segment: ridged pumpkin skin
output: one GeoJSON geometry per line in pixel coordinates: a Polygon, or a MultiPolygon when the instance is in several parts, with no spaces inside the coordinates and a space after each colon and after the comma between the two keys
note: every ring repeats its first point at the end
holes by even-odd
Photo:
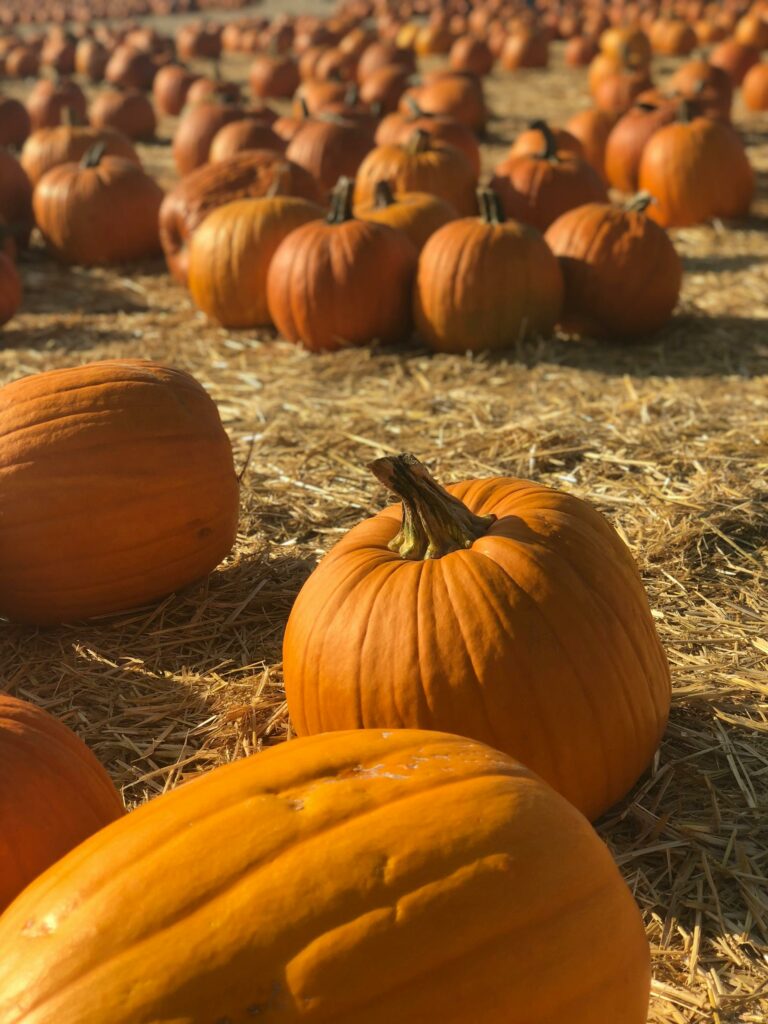
{"type": "Polygon", "coordinates": [[[518,222],[488,223],[480,218],[465,218],[448,223],[429,238],[420,255],[414,294],[414,317],[418,333],[429,346],[437,351],[460,352],[513,347],[522,337],[550,333],[557,320],[562,302],[563,282],[557,262],[538,231],[518,222]]]}
{"type": "Polygon", "coordinates": [[[649,216],[663,226],[685,227],[702,223],[714,217],[739,218],[748,214],[755,188],[754,174],[740,138],[730,125],[698,116],[693,121],[671,124],[658,130],[644,147],[639,170],[639,188],[654,196],[656,203],[649,210],[649,216]]]}
{"type": "Polygon", "coordinates": [[[45,173],[34,188],[33,211],[39,228],[48,246],[63,263],[86,266],[108,265],[140,260],[160,253],[158,217],[163,195],[162,189],[136,162],[119,157],[103,156],[96,166],[89,166],[87,153],[80,164],[70,163],[57,166],[45,173]]]}
{"type": "Polygon", "coordinates": [[[385,224],[405,233],[419,253],[430,236],[446,224],[458,218],[454,208],[444,200],[430,194],[418,192],[409,192],[393,195],[386,186],[381,192],[377,192],[375,201],[355,209],[355,216],[361,219],[385,224]]]}
{"type": "Polygon", "coordinates": [[[287,624],[283,648],[285,687],[294,728],[299,735],[357,727],[414,727],[452,731],[480,740],[521,760],[592,819],[622,798],[649,764],[665,728],[670,700],[669,668],[655,630],[644,589],[629,551],[606,520],[586,502],[524,480],[496,478],[466,481],[446,488],[477,516],[496,515],[496,521],[468,548],[412,561],[387,547],[401,528],[402,506],[393,506],[353,528],[322,560],[298,595],[287,624]]]}
{"type": "Polygon", "coordinates": [[[352,731],[292,741],[212,772],[147,804],[87,841],[29,887],[0,919],[0,1024],[136,1024],[268,1021],[273,1024],[564,1024],[645,1024],[650,986],[649,950],[640,914],[607,849],[582,816],[521,765],[486,747],[458,737],[417,731],[352,731]]]}
{"type": "Polygon", "coordinates": [[[673,102],[657,106],[650,104],[637,104],[619,118],[608,137],[605,150],[605,174],[610,185],[620,191],[629,194],[637,190],[639,167],[643,149],[654,133],[662,127],[673,122],[676,117],[676,107],[673,102]]]}
{"type": "Polygon", "coordinates": [[[217,164],[208,164],[187,175],[164,198],[159,214],[159,234],[168,267],[174,278],[183,284],[187,284],[188,268],[188,245],[192,234],[210,212],[225,204],[239,199],[263,197],[268,194],[294,195],[312,202],[322,202],[320,187],[310,174],[278,153],[270,150],[245,151],[217,164]]]}
{"type": "Polygon", "coordinates": [[[48,713],[25,701],[0,693],[0,775],[3,781],[0,803],[0,914],[31,881],[90,835],[121,817],[125,813],[121,798],[104,769],[88,748],[68,727],[48,713]]]}
{"type": "Polygon", "coordinates": [[[218,410],[203,388],[188,373],[147,361],[114,360],[41,373],[12,382],[0,389],[0,615],[19,621],[46,625],[129,609],[164,596],[208,574],[230,550],[235,538],[238,513],[238,487],[229,440],[221,425],[218,410]]]}
{"type": "Polygon", "coordinates": [[[408,340],[411,332],[411,295],[418,254],[406,235],[385,225],[352,218],[351,206],[352,182],[342,178],[337,187],[328,220],[306,224],[287,236],[274,254],[267,276],[267,299],[270,317],[282,336],[313,351],[327,351],[379,341],[385,344],[408,340]]]}
{"type": "Polygon", "coordinates": [[[559,261],[565,285],[565,296],[560,324],[567,330],[599,337],[634,338],[650,334],[664,326],[670,318],[678,299],[682,280],[682,265],[673,244],[664,230],[650,219],[643,210],[628,210],[606,204],[587,204],[564,214],[550,226],[544,237],[559,261]]]}
{"type": "Polygon", "coordinates": [[[189,255],[189,287],[193,300],[208,316],[227,327],[250,327],[271,324],[266,297],[267,272],[277,247],[290,232],[310,221],[320,219],[325,215],[321,207],[298,198],[277,197],[240,200],[215,209],[193,235],[189,255]]]}
{"type": "Polygon", "coordinates": [[[20,156],[20,162],[33,185],[49,170],[58,165],[77,162],[99,141],[105,144],[105,155],[118,156],[140,165],[140,160],[130,140],[119,132],[109,128],[99,129],[89,126],[61,125],[56,127],[40,129],[32,134],[25,143],[20,156]]]}

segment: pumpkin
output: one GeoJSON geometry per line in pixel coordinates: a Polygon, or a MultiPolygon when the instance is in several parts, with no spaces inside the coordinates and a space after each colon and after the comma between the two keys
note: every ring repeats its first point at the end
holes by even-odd
{"type": "Polygon", "coordinates": [[[0,914],[30,882],[90,835],[124,815],[123,802],[105,770],[88,748],[68,727],[48,713],[23,700],[0,692],[0,770],[3,780],[3,799],[0,811],[0,914]]]}
{"type": "Polygon", "coordinates": [[[476,177],[464,154],[452,147],[439,148],[432,144],[430,134],[420,129],[415,129],[406,145],[380,146],[372,150],[362,162],[358,170],[355,189],[355,205],[364,205],[372,201],[377,182],[386,180],[396,192],[427,192],[445,200],[462,215],[469,215],[476,210],[475,193],[476,177]]]}
{"type": "MultiPolygon", "coordinates": [[[[354,527],[322,560],[299,592],[286,628],[283,653],[285,688],[294,729],[299,736],[342,727],[453,729],[520,759],[591,819],[622,799],[651,761],[665,727],[670,703],[670,672],[656,632],[642,583],[629,551],[607,521],[586,502],[525,480],[497,478],[462,481],[443,490],[412,455],[378,460],[369,468],[403,501],[354,527]]],[[[441,236],[438,232],[423,251],[421,260],[441,236]]],[[[441,229],[446,235],[462,222],[441,229]]],[[[508,270],[504,283],[517,281],[508,270]]]]}
{"type": "Polygon", "coordinates": [[[550,333],[557,319],[562,299],[562,282],[557,263],[538,232],[524,224],[505,220],[498,196],[487,190],[479,190],[481,216],[453,221],[434,233],[421,251],[414,293],[415,322],[419,335],[433,349],[452,352],[478,351],[512,347],[524,336],[550,333]]]}
{"type": "Polygon", "coordinates": [[[760,52],[755,47],[739,43],[732,39],[727,39],[714,48],[709,56],[709,63],[714,66],[720,68],[728,74],[734,87],[740,86],[749,69],[760,61],[760,52]]]}
{"type": "Polygon", "coordinates": [[[304,82],[295,92],[292,105],[292,114],[298,119],[321,112],[330,104],[345,101],[350,92],[350,87],[348,83],[329,81],[320,81],[312,79],[304,82]]]}
{"type": "Polygon", "coordinates": [[[375,141],[378,146],[406,144],[416,129],[427,132],[433,145],[438,147],[448,145],[460,150],[468,160],[476,178],[480,177],[481,167],[480,146],[474,133],[463,124],[452,117],[426,114],[412,99],[408,105],[408,114],[400,111],[385,116],[379,124],[375,134],[375,141]]]}
{"type": "Polygon", "coordinates": [[[297,132],[288,145],[286,151],[287,158],[302,167],[316,179],[324,192],[329,192],[341,176],[354,177],[364,159],[374,146],[372,136],[364,129],[337,116],[320,114],[317,118],[308,120],[297,132]]]}
{"type": "Polygon", "coordinates": [[[537,30],[521,28],[509,36],[501,51],[500,58],[500,64],[505,70],[510,71],[526,68],[547,68],[549,61],[549,43],[545,33],[537,30]]]}
{"type": "Polygon", "coordinates": [[[121,157],[105,156],[103,143],[97,142],[78,163],[61,164],[46,172],[35,186],[33,197],[34,216],[46,243],[62,262],[85,266],[96,266],[140,260],[159,253],[158,216],[163,194],[162,189],[137,163],[121,157]]]}
{"type": "Polygon", "coordinates": [[[240,120],[246,113],[237,103],[212,101],[187,107],[180,120],[173,138],[172,149],[174,162],[179,175],[184,176],[204,165],[208,160],[211,143],[218,132],[223,126],[233,121],[240,120]]]}
{"type": "Polygon", "coordinates": [[[325,212],[317,205],[295,197],[275,196],[263,198],[243,199],[222,206],[212,212],[193,235],[189,250],[188,285],[195,304],[212,319],[227,327],[234,328],[261,326],[271,324],[266,297],[267,270],[278,246],[289,233],[307,222],[322,218],[325,212]]]}
{"type": "Polygon", "coordinates": [[[319,80],[352,82],[355,78],[356,66],[356,60],[354,56],[339,49],[331,47],[323,50],[314,64],[312,76],[319,80]]]}
{"type": "Polygon", "coordinates": [[[677,115],[677,105],[670,101],[659,105],[637,103],[617,121],[607,140],[605,154],[605,171],[608,182],[614,188],[626,193],[631,193],[637,190],[639,167],[643,149],[647,142],[658,129],[674,121],[677,115]]]}
{"type": "Polygon", "coordinates": [[[588,163],[571,153],[557,151],[556,140],[546,122],[538,121],[533,123],[541,135],[542,145],[538,153],[508,158],[496,167],[490,186],[499,195],[507,216],[534,226],[543,232],[562,212],[587,202],[603,202],[607,200],[607,194],[602,180],[588,163]]]}
{"type": "Polygon", "coordinates": [[[668,83],[668,88],[671,93],[684,99],[692,101],[699,113],[729,121],[733,94],[733,84],[728,74],[722,69],[710,64],[702,58],[687,62],[678,69],[668,83]]]}
{"type": "Polygon", "coordinates": [[[97,83],[103,80],[105,71],[110,55],[106,48],[95,39],[87,37],[78,41],[75,50],[75,69],[76,73],[86,78],[92,83],[97,83]]]}
{"type": "Polygon", "coordinates": [[[459,37],[453,42],[449,55],[449,65],[452,71],[459,72],[468,72],[479,77],[490,74],[494,64],[495,58],[487,43],[483,39],[469,35],[459,37]]]}
{"type": "Polygon", "coordinates": [[[338,1024],[428,1024],[486,1024],[516,1020],[524,1006],[527,1024],[645,1024],[650,996],[650,955],[641,915],[607,848],[582,816],[525,767],[486,746],[440,732],[351,730],[296,740],[218,768],[150,802],[81,844],[25,891],[0,919],[0,1022],[7,1024],[27,1016],[31,1024],[83,1021],[135,1024],[139,1021],[247,1021],[260,1016],[289,1024],[322,1019],[338,1024]]]}
{"type": "Polygon", "coordinates": [[[21,147],[31,132],[31,123],[29,115],[24,105],[17,99],[6,96],[0,96],[0,146],[21,147]]]}
{"type": "Polygon", "coordinates": [[[281,153],[285,151],[285,142],[274,131],[270,125],[258,117],[245,117],[239,120],[230,122],[222,127],[215,135],[209,150],[209,162],[215,163],[229,159],[246,150],[261,150],[266,149],[281,153]]]}
{"type": "Polygon", "coordinates": [[[481,82],[475,75],[447,71],[434,73],[424,77],[422,84],[406,91],[401,98],[400,108],[407,116],[411,111],[411,102],[414,101],[423,112],[427,114],[453,117],[475,133],[483,133],[488,114],[481,82]]]}
{"type": "MultiPolygon", "coordinates": [[[[540,120],[534,120],[529,128],[518,135],[508,153],[508,158],[521,155],[535,155],[540,153],[544,144],[540,120]]],[[[583,147],[579,139],[564,129],[550,128],[556,152],[569,152],[581,158],[584,154],[583,147]]]]}
{"type": "Polygon", "coordinates": [[[42,79],[37,82],[30,92],[26,104],[32,129],[56,126],[64,121],[67,115],[73,123],[82,123],[86,117],[87,107],[85,95],[77,84],[66,79],[54,80],[42,79]]]}
{"type": "Polygon", "coordinates": [[[595,88],[593,94],[594,103],[597,108],[616,118],[627,111],[641,94],[652,87],[652,83],[646,69],[636,71],[621,71],[602,78],[595,88]]]}
{"type": "MultiPolygon", "coordinates": [[[[6,250],[6,243],[3,237],[3,249],[0,253],[0,326],[2,326],[14,317],[22,302],[22,286],[21,279],[12,258],[6,250]]],[[[8,230],[3,224],[0,233],[0,237],[4,236],[8,235],[8,230]]]]}
{"type": "Polygon", "coordinates": [[[164,67],[159,69],[154,78],[152,91],[155,107],[160,114],[174,116],[178,116],[182,111],[186,102],[188,92],[197,77],[182,65],[174,64],[168,64],[164,67]]]}
{"type": "Polygon", "coordinates": [[[191,84],[187,93],[186,101],[191,105],[208,102],[237,103],[241,101],[241,89],[239,84],[223,80],[218,63],[216,63],[213,77],[198,77],[191,84]]]}
{"type": "Polygon", "coordinates": [[[101,91],[94,99],[90,111],[90,121],[93,127],[99,129],[110,128],[133,140],[149,141],[155,137],[156,119],[152,104],[145,94],[137,90],[114,90],[101,91]]]}
{"type": "Polygon", "coordinates": [[[572,67],[585,67],[589,65],[597,55],[599,51],[599,47],[592,36],[574,36],[569,40],[564,49],[564,60],[566,65],[572,67]]]}
{"type": "Polygon", "coordinates": [[[416,71],[415,55],[412,50],[397,47],[395,43],[378,40],[367,46],[360,56],[357,67],[357,78],[361,85],[370,74],[381,67],[393,64],[401,66],[410,74],[416,71]]]}
{"type": "Polygon", "coordinates": [[[22,166],[33,186],[50,169],[61,164],[77,162],[97,143],[103,143],[105,155],[122,157],[140,165],[140,160],[130,140],[120,133],[111,129],[98,129],[88,126],[62,125],[53,128],[41,129],[32,134],[23,147],[20,158],[22,166]]]}
{"type": "Polygon", "coordinates": [[[599,38],[599,45],[602,53],[619,59],[626,65],[636,67],[649,66],[652,56],[652,47],[650,39],[643,31],[635,26],[614,26],[602,32],[599,38]]]}
{"type": "Polygon", "coordinates": [[[383,66],[370,73],[360,85],[359,94],[361,102],[370,106],[377,104],[380,112],[388,114],[397,110],[401,97],[408,87],[409,83],[409,73],[402,65],[394,64],[383,66]]]}
{"type": "Polygon", "coordinates": [[[762,62],[755,65],[747,72],[742,84],[742,96],[744,104],[750,111],[763,111],[768,110],[768,64],[762,62]]]}
{"type": "Polygon", "coordinates": [[[686,21],[680,18],[668,17],[661,17],[650,26],[649,36],[654,53],[667,56],[687,56],[696,48],[698,41],[695,31],[686,21]]]}
{"type": "Polygon", "coordinates": [[[565,127],[568,132],[579,140],[582,145],[584,158],[596,172],[601,179],[605,181],[605,150],[608,138],[616,119],[610,114],[594,108],[589,108],[573,115],[566,123],[565,127]]]}
{"type": "Polygon", "coordinates": [[[290,341],[299,342],[312,351],[332,351],[348,345],[362,345],[377,340],[386,343],[407,340],[411,329],[410,299],[417,258],[414,246],[404,234],[383,224],[355,219],[352,214],[352,181],[342,178],[334,191],[332,206],[326,221],[308,224],[292,232],[279,246],[270,265],[267,278],[267,299],[271,319],[282,335],[290,341]]]}
{"type": "Polygon", "coordinates": [[[412,192],[394,194],[389,184],[385,180],[376,184],[373,203],[355,207],[354,213],[357,218],[382,223],[399,230],[406,234],[419,253],[429,237],[443,225],[458,218],[455,209],[442,199],[426,193],[412,192]]]}
{"type": "Polygon", "coordinates": [[[758,50],[765,50],[768,46],[768,24],[759,13],[748,13],[739,19],[734,29],[733,37],[738,43],[756,48],[758,50]]]}
{"type": "Polygon", "coordinates": [[[704,117],[692,116],[688,104],[682,103],[680,113],[680,120],[658,130],[644,146],[639,170],[639,188],[654,196],[656,202],[648,211],[650,217],[665,227],[682,227],[702,223],[714,217],[736,218],[748,215],[755,187],[754,174],[740,138],[730,125],[704,117]]]}
{"type": "Polygon", "coordinates": [[[25,78],[37,76],[40,65],[39,50],[32,46],[20,44],[9,51],[4,61],[4,72],[6,77],[13,78],[25,78]]]}
{"type": "Polygon", "coordinates": [[[0,218],[10,226],[15,240],[22,247],[28,243],[31,230],[34,224],[34,217],[32,207],[32,186],[27,175],[17,159],[7,150],[0,148],[0,218]]]}
{"type": "Polygon", "coordinates": [[[238,488],[230,446],[215,405],[202,387],[187,373],[142,360],[111,360],[37,374],[0,388],[0,567],[0,614],[16,621],[46,625],[126,610],[156,600],[203,577],[227,555],[234,541],[238,514],[238,488]]]}
{"type": "Polygon", "coordinates": [[[276,152],[267,150],[245,151],[227,160],[201,167],[186,177],[166,195],[160,208],[159,221],[160,239],[170,273],[181,283],[187,283],[188,265],[188,243],[193,233],[211,211],[237,199],[262,197],[272,190],[272,194],[292,195],[317,203],[323,202],[320,190],[311,175],[276,152]]]}
{"type": "Polygon", "coordinates": [[[679,297],[682,278],[682,264],[665,230],[648,218],[645,211],[652,200],[648,194],[641,194],[624,208],[603,204],[587,204],[565,213],[549,227],[544,237],[559,261],[565,286],[565,295],[560,323],[567,332],[616,339],[641,338],[663,327],[670,318],[679,297]]]}
{"type": "Polygon", "coordinates": [[[129,45],[120,45],[113,52],[106,66],[104,73],[104,79],[112,85],[124,88],[148,91],[152,88],[154,77],[158,68],[149,54],[129,45]]]}
{"type": "Polygon", "coordinates": [[[251,65],[249,72],[249,85],[254,95],[261,98],[288,99],[292,96],[299,86],[300,78],[297,64],[290,56],[262,54],[251,65]]]}

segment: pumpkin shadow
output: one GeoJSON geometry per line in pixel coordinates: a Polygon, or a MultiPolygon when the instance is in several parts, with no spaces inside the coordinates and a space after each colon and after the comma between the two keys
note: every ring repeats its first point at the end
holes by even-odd
{"type": "Polygon", "coordinates": [[[284,736],[288,724],[279,666],[284,626],[296,595],[314,565],[306,559],[259,550],[236,557],[207,578],[150,607],[101,619],[41,629],[0,622],[0,676],[6,689],[45,708],[71,726],[95,752],[132,805],[160,792],[169,785],[284,736]]]}

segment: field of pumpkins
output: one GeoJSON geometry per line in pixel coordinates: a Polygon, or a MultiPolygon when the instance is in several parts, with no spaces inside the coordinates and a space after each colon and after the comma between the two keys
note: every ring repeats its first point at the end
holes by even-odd
{"type": "Polygon", "coordinates": [[[7,0],[0,20],[0,1024],[766,1024],[768,1009],[768,2],[754,0],[266,0],[7,0]]]}

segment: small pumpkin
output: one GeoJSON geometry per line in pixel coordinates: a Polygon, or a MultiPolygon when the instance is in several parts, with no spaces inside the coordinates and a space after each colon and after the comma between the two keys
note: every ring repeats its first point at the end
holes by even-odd
{"type": "Polygon", "coordinates": [[[271,319],[283,336],[314,351],[333,351],[345,346],[366,344],[376,340],[386,343],[408,340],[411,327],[410,299],[417,258],[415,247],[404,234],[383,224],[353,218],[352,210],[353,182],[342,178],[334,191],[330,213],[324,222],[307,224],[288,235],[278,248],[269,267],[267,282],[267,299],[271,319]]]}
{"type": "Polygon", "coordinates": [[[538,231],[525,224],[505,220],[499,197],[487,189],[478,192],[481,216],[457,220],[434,232],[421,251],[414,293],[414,316],[418,333],[429,346],[438,351],[461,352],[513,347],[522,337],[550,333],[556,322],[562,301],[562,278],[556,261],[538,231]]]}
{"type": "Polygon", "coordinates": [[[412,192],[394,194],[388,182],[382,181],[376,185],[373,203],[355,207],[354,213],[357,218],[382,223],[401,231],[408,236],[419,253],[429,237],[442,226],[458,217],[456,210],[445,201],[428,193],[412,192]]]}
{"type": "Polygon", "coordinates": [[[584,158],[603,181],[605,180],[605,151],[608,137],[616,119],[613,115],[594,108],[589,108],[576,113],[567,121],[565,126],[566,130],[580,141],[582,145],[584,158]]]}
{"type": "Polygon", "coordinates": [[[673,122],[677,115],[677,105],[673,100],[657,104],[649,103],[637,103],[617,121],[607,140],[605,154],[605,171],[608,182],[614,188],[626,193],[632,193],[637,190],[639,167],[643,149],[654,133],[660,128],[673,122]]]}
{"type": "MultiPolygon", "coordinates": [[[[540,153],[544,142],[540,120],[534,120],[529,127],[518,135],[508,153],[507,158],[523,155],[536,155],[540,153]]],[[[568,152],[580,157],[584,157],[584,151],[580,140],[566,129],[553,128],[549,126],[556,152],[568,152]]]]}
{"type": "Polygon", "coordinates": [[[86,97],[78,85],[70,80],[60,78],[56,80],[42,79],[35,84],[29,94],[26,103],[32,130],[59,125],[64,122],[81,123],[86,119],[87,107],[86,97]]]}
{"type": "Polygon", "coordinates": [[[121,798],[103,767],[89,749],[66,725],[43,710],[25,701],[0,692],[0,773],[3,779],[3,797],[0,813],[0,914],[29,883],[76,846],[97,831],[123,816],[125,812],[121,798]]]}
{"type": "Polygon", "coordinates": [[[509,36],[501,52],[499,60],[500,64],[505,70],[510,71],[527,68],[547,68],[549,61],[549,41],[544,31],[521,27],[509,36]]]}
{"type": "Polygon", "coordinates": [[[370,106],[375,104],[382,113],[391,113],[397,110],[402,96],[408,87],[410,74],[402,65],[394,64],[383,66],[370,73],[360,85],[359,92],[361,102],[370,106]]]}
{"type": "Polygon", "coordinates": [[[212,141],[209,152],[209,162],[214,163],[221,162],[248,150],[271,150],[281,154],[285,152],[286,144],[267,122],[256,116],[249,116],[228,123],[218,130],[212,141]]]}
{"type": "Polygon", "coordinates": [[[158,112],[163,115],[178,116],[184,108],[189,90],[197,77],[184,66],[170,63],[159,69],[153,81],[152,93],[155,106],[158,112]]]}
{"type": "Polygon", "coordinates": [[[656,202],[648,211],[650,217],[665,227],[682,227],[702,223],[714,217],[735,218],[746,216],[752,201],[755,185],[754,173],[740,138],[729,124],[694,115],[686,102],[680,105],[679,120],[658,130],[644,146],[638,176],[640,189],[653,195],[656,202]]]}
{"type": "Polygon", "coordinates": [[[263,326],[271,323],[266,296],[267,271],[278,246],[289,233],[310,221],[321,219],[325,213],[320,206],[295,197],[271,196],[272,197],[243,199],[228,203],[212,211],[193,235],[189,249],[188,285],[195,304],[212,319],[226,327],[237,328],[263,326]]]}
{"type": "Polygon", "coordinates": [[[80,845],[25,891],[0,919],[0,1021],[18,1020],[18,1008],[33,1004],[38,1023],[85,1021],[134,1024],[139,1021],[247,1021],[260,1016],[291,1023],[324,1018],[338,1024],[391,1024],[395,1021],[487,1024],[519,1018],[522,1005],[531,1024],[645,1024],[650,996],[650,953],[640,913],[607,848],[582,816],[525,767],[484,745],[438,732],[355,730],[282,743],[213,771],[151,801],[80,845]]]}
{"type": "Polygon", "coordinates": [[[373,148],[373,138],[368,131],[341,117],[321,114],[317,117],[308,119],[291,140],[286,149],[286,157],[303,168],[315,178],[324,192],[329,192],[341,176],[354,178],[364,159],[373,148]]]}
{"type": "Polygon", "coordinates": [[[154,139],[157,125],[153,106],[146,94],[138,90],[111,89],[100,92],[93,101],[90,111],[90,124],[97,129],[111,128],[132,140],[150,141],[154,139]]]}
{"type": "MultiPolygon", "coordinates": [[[[2,326],[14,317],[21,305],[23,292],[21,279],[12,258],[4,248],[0,253],[0,326],[2,326]]],[[[7,227],[3,224],[0,228],[0,237],[5,248],[5,236],[9,234],[7,227]]]]}
{"type": "Polygon", "coordinates": [[[712,50],[709,56],[709,63],[727,73],[734,87],[740,86],[750,68],[760,61],[760,51],[753,46],[742,44],[733,39],[726,39],[712,50]]]}
{"type": "Polygon", "coordinates": [[[472,131],[454,117],[426,114],[415,101],[411,100],[407,105],[407,114],[401,110],[388,115],[383,118],[376,129],[375,140],[377,146],[406,144],[416,130],[428,132],[432,144],[438,147],[448,145],[460,150],[467,159],[476,177],[479,178],[481,171],[481,155],[478,140],[472,131]]]}
{"type": "Polygon", "coordinates": [[[88,37],[78,40],[75,50],[75,72],[95,84],[103,80],[110,55],[106,47],[93,38],[88,37]]]}
{"type": "Polygon", "coordinates": [[[276,152],[269,150],[256,150],[243,152],[226,160],[205,165],[183,178],[164,198],[159,212],[159,227],[160,239],[168,267],[172,275],[182,284],[187,283],[188,267],[188,246],[191,236],[208,214],[218,207],[238,199],[263,197],[268,194],[293,195],[315,203],[322,203],[322,197],[319,187],[311,175],[276,152]]]}
{"type": "Polygon", "coordinates": [[[0,147],[0,218],[9,225],[16,242],[21,248],[27,245],[35,220],[32,207],[32,185],[25,171],[19,162],[9,151],[0,147]]]}
{"type": "Polygon", "coordinates": [[[559,261],[565,287],[563,308],[560,323],[567,332],[614,339],[642,338],[658,330],[668,322],[678,301],[682,279],[682,263],[666,231],[645,215],[652,197],[641,193],[624,208],[594,202],[566,212],[549,227],[544,238],[559,261]]]}
{"type": "Polygon", "coordinates": [[[136,89],[142,91],[147,91],[151,90],[158,67],[149,54],[133,46],[122,44],[114,50],[105,68],[104,77],[109,84],[128,89],[136,89]]]}
{"type": "Polygon", "coordinates": [[[748,110],[755,111],[763,111],[768,110],[768,64],[761,62],[752,66],[743,79],[742,88],[742,95],[743,101],[748,110]]]}
{"type": "Polygon", "coordinates": [[[21,147],[31,132],[31,124],[30,117],[24,105],[17,99],[6,96],[0,96],[0,146],[21,147]]]}
{"type": "Polygon", "coordinates": [[[238,514],[238,487],[230,445],[212,400],[201,386],[185,372],[143,360],[108,360],[72,368],[48,371],[17,380],[0,389],[0,614],[15,621],[46,625],[126,610],[161,598],[205,576],[228,553],[234,541],[238,514]]]}
{"type": "Polygon", "coordinates": [[[557,151],[556,140],[546,122],[538,121],[533,124],[540,134],[542,143],[538,153],[508,158],[496,167],[490,186],[499,196],[507,216],[531,225],[543,231],[561,214],[567,210],[587,202],[607,202],[606,186],[591,166],[584,160],[571,153],[557,151]]]}
{"type": "Polygon", "coordinates": [[[687,62],[678,69],[668,83],[668,89],[671,94],[693,102],[700,113],[729,121],[733,95],[733,86],[730,76],[721,68],[715,66],[702,59],[687,62]]]}
{"type": "Polygon", "coordinates": [[[254,95],[263,99],[289,99],[299,87],[300,79],[297,63],[290,56],[273,54],[262,54],[251,64],[248,77],[250,88],[254,95]]]}
{"type": "Polygon", "coordinates": [[[186,107],[173,136],[172,151],[174,162],[178,172],[182,177],[202,166],[208,161],[211,144],[219,130],[228,123],[239,120],[245,115],[244,109],[236,103],[212,101],[186,107]]]}
{"type": "Polygon", "coordinates": [[[102,129],[81,125],[63,125],[52,128],[41,129],[30,135],[22,150],[20,158],[21,165],[34,186],[49,169],[62,164],[77,162],[97,143],[103,143],[105,155],[121,157],[140,165],[140,159],[129,139],[113,129],[102,129]]]}
{"type": "MultiPolygon", "coordinates": [[[[375,460],[370,469],[402,502],[357,525],[323,558],[298,595],[287,624],[283,650],[285,688],[294,729],[300,736],[337,728],[450,728],[519,758],[590,818],[597,817],[625,795],[651,761],[665,728],[670,704],[670,676],[638,571],[628,549],[607,521],[584,500],[524,480],[504,478],[466,480],[443,489],[412,455],[375,460]]],[[[620,1009],[612,1021],[626,1020],[620,1009]]],[[[462,221],[441,230],[454,232],[462,221]]]]}
{"type": "Polygon", "coordinates": [[[449,116],[459,121],[476,134],[481,134],[484,130],[488,114],[481,80],[472,74],[443,71],[424,76],[421,84],[406,91],[401,98],[400,109],[407,115],[410,111],[410,104],[413,100],[425,114],[449,116]]]}
{"type": "Polygon", "coordinates": [[[66,263],[93,266],[127,262],[143,259],[159,253],[158,216],[163,196],[162,188],[136,163],[124,158],[104,155],[104,145],[100,141],[90,149],[80,162],[59,165],[46,172],[35,186],[33,197],[34,216],[46,243],[60,260],[66,263]]]}
{"type": "Polygon", "coordinates": [[[373,200],[376,184],[380,181],[387,181],[396,192],[427,192],[443,199],[455,208],[460,215],[467,216],[476,211],[475,192],[477,179],[464,154],[452,147],[439,147],[433,144],[428,132],[416,128],[405,145],[380,146],[372,150],[359,165],[355,187],[355,205],[365,205],[373,200]]]}
{"type": "Polygon", "coordinates": [[[495,60],[493,53],[485,40],[476,36],[464,35],[455,40],[451,47],[449,55],[449,65],[451,70],[457,72],[468,72],[481,78],[491,73],[495,60]]]}

